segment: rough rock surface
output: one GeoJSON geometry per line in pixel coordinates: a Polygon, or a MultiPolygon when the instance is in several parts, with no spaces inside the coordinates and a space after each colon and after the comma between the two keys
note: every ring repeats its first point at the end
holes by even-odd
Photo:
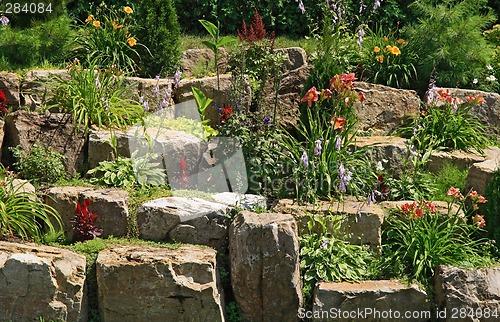
{"type": "Polygon", "coordinates": [[[362,281],[358,283],[331,283],[321,282],[317,284],[314,295],[313,312],[315,315],[312,321],[347,321],[351,322],[356,321],[388,322],[411,321],[428,321],[431,317],[409,318],[404,318],[405,312],[430,312],[430,303],[428,302],[426,293],[415,285],[409,286],[393,280],[380,280],[378,281],[362,281]],[[351,316],[342,315],[342,312],[352,314],[351,316]],[[391,316],[388,312],[392,312],[391,316]]]}
{"type": "Polygon", "coordinates": [[[271,213],[258,214],[242,210],[237,216],[230,227],[230,240],[231,278],[233,291],[244,321],[298,321],[297,312],[302,303],[301,282],[299,268],[299,243],[296,223],[292,216],[283,214],[271,213]]]}
{"type": "Polygon", "coordinates": [[[435,285],[436,297],[439,309],[447,311],[446,321],[472,321],[476,322],[481,321],[498,321],[500,317],[500,267],[485,268],[477,269],[467,269],[448,266],[439,266],[436,271],[436,278],[435,285]],[[460,316],[460,310],[465,311],[467,316],[460,316]],[[488,318],[485,312],[490,312],[488,318]],[[490,315],[496,311],[496,316],[490,315]]]}
{"type": "Polygon", "coordinates": [[[435,151],[430,155],[429,162],[427,167],[430,172],[437,173],[446,163],[450,163],[458,167],[459,169],[464,170],[469,169],[472,164],[484,161],[486,160],[486,156],[483,156],[476,152],[471,152],[469,153],[459,150],[449,152],[443,151],[435,151]]]}
{"type": "Polygon", "coordinates": [[[239,194],[232,192],[224,192],[216,194],[211,196],[216,202],[227,205],[233,207],[241,207],[247,210],[255,211],[257,208],[264,209],[267,207],[266,200],[264,196],[249,194],[239,194]]]}
{"type": "MultiPolygon", "coordinates": [[[[174,99],[175,103],[180,103],[195,99],[194,98],[191,87],[197,87],[208,97],[213,99],[215,101],[205,110],[205,118],[210,120],[210,125],[215,126],[218,120],[218,112],[217,108],[230,103],[234,93],[234,89],[232,87],[232,75],[224,74],[220,76],[220,90],[217,90],[217,77],[207,77],[198,79],[186,80],[188,79],[181,80],[179,85],[176,89],[174,99]]],[[[244,92],[243,97],[240,97],[242,106],[249,106],[251,101],[251,89],[248,81],[246,78],[244,85],[244,92]]]]}
{"type": "Polygon", "coordinates": [[[479,95],[485,99],[484,103],[473,106],[470,111],[473,115],[477,116],[487,127],[487,131],[492,134],[499,136],[500,134],[500,94],[480,91],[474,90],[460,89],[454,88],[444,88],[444,90],[448,90],[451,96],[459,98],[466,102],[466,96],[475,96],[479,95]]]}
{"type": "Polygon", "coordinates": [[[292,200],[288,199],[283,199],[278,201],[272,209],[275,212],[291,214],[297,221],[299,229],[299,233],[306,231],[308,222],[310,219],[310,214],[326,215],[331,214],[345,217],[341,224],[341,231],[329,231],[333,234],[345,234],[350,235],[349,242],[355,244],[370,245],[372,249],[379,250],[381,243],[381,226],[385,216],[381,207],[377,204],[366,205],[362,202],[346,199],[344,203],[336,202],[320,202],[315,205],[299,205],[292,200]]]}
{"type": "Polygon", "coordinates": [[[157,248],[146,246],[120,246],[106,249],[100,252],[97,259],[97,272],[98,296],[100,315],[103,321],[191,321],[224,321],[223,310],[224,305],[222,291],[218,281],[218,276],[215,251],[211,249],[192,246],[183,246],[177,249],[157,248]]]}
{"type": "Polygon", "coordinates": [[[3,91],[6,97],[6,105],[15,109],[20,106],[20,78],[17,74],[8,72],[0,72],[0,90],[3,91]]]}
{"type": "Polygon", "coordinates": [[[397,127],[403,123],[405,115],[418,115],[420,108],[420,99],[415,91],[391,88],[387,86],[362,82],[355,82],[355,89],[364,93],[366,100],[362,103],[356,102],[356,114],[358,118],[357,128],[364,131],[371,131],[375,135],[384,135],[391,134],[397,127]]]}
{"type": "Polygon", "coordinates": [[[85,279],[86,261],[85,256],[77,254],[65,249],[31,244],[19,244],[0,241],[0,286],[2,290],[0,294],[0,321],[37,321],[41,316],[47,321],[55,320],[83,322],[87,321],[87,301],[85,289],[85,279]]]}
{"type": "MultiPolygon", "coordinates": [[[[311,65],[306,65],[285,73],[282,78],[278,92],[278,99],[276,115],[277,120],[276,121],[289,131],[295,129],[300,118],[300,105],[301,95],[304,85],[304,84],[312,69],[311,65]]],[[[266,91],[267,94],[262,105],[262,110],[264,114],[273,117],[274,113],[274,108],[276,104],[276,91],[272,88],[272,84],[267,84],[266,91]]]]}
{"type": "Polygon", "coordinates": [[[229,209],[224,205],[207,201],[197,198],[173,197],[167,197],[146,202],[138,210],[137,221],[140,238],[149,240],[160,241],[171,239],[176,242],[206,245],[221,250],[227,246],[228,217],[226,215],[229,209]]]}
{"type": "Polygon", "coordinates": [[[483,194],[485,189],[491,178],[496,171],[500,170],[500,149],[497,147],[491,147],[488,151],[487,159],[482,162],[474,163],[470,168],[466,180],[465,191],[472,189],[476,190],[479,194],[483,194]]]}
{"type": "Polygon", "coordinates": [[[307,55],[304,49],[300,47],[291,47],[287,48],[279,48],[274,51],[281,52],[285,54],[286,59],[284,62],[285,71],[295,70],[304,66],[307,65],[307,55]]]}
{"type": "Polygon", "coordinates": [[[118,155],[124,157],[130,157],[129,138],[131,134],[121,131],[114,131],[112,132],[104,130],[92,130],[89,132],[88,147],[88,168],[91,169],[95,168],[101,161],[111,160],[114,153],[113,149],[109,143],[113,134],[116,138],[118,155]]]}
{"type": "Polygon", "coordinates": [[[126,236],[128,227],[128,191],[110,188],[106,189],[100,189],[85,187],[80,187],[64,186],[62,187],[52,187],[46,191],[45,203],[56,209],[61,216],[64,232],[67,240],[73,240],[74,236],[72,220],[75,218],[77,203],[89,198],[91,201],[90,210],[99,215],[96,224],[102,231],[101,237],[106,237],[112,235],[116,237],[121,237],[126,236]]]}
{"type": "Polygon", "coordinates": [[[68,174],[73,175],[83,169],[84,162],[85,140],[83,131],[76,133],[75,129],[69,119],[69,115],[55,113],[49,114],[41,114],[19,110],[6,116],[4,129],[5,133],[2,152],[2,162],[5,165],[12,165],[15,161],[11,153],[6,147],[14,147],[19,145],[24,149],[29,151],[36,141],[45,146],[49,146],[64,156],[63,163],[68,174]]]}
{"type": "MultiPolygon", "coordinates": [[[[181,57],[181,64],[182,70],[184,77],[189,78],[195,76],[196,69],[202,67],[208,70],[215,70],[215,57],[213,51],[204,47],[203,49],[191,49],[184,51],[181,57]]],[[[218,56],[218,61],[219,73],[222,74],[226,73],[226,69],[228,61],[228,55],[227,51],[223,48],[219,48],[218,56]]]]}
{"type": "Polygon", "coordinates": [[[71,78],[66,70],[32,70],[27,73],[22,80],[21,85],[21,104],[28,106],[33,109],[50,99],[53,95],[50,93],[54,90],[48,83],[53,80],[54,77],[58,77],[66,80],[71,78]]]}
{"type": "Polygon", "coordinates": [[[380,162],[384,169],[398,177],[403,168],[403,164],[408,156],[409,151],[406,145],[407,139],[393,136],[358,136],[353,144],[355,146],[359,148],[367,148],[368,152],[373,158],[374,162],[380,162]]]}

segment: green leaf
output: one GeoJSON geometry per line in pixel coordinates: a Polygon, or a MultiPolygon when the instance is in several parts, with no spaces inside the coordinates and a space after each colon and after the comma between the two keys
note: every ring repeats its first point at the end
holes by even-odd
{"type": "Polygon", "coordinates": [[[233,42],[236,41],[236,38],[229,36],[224,36],[226,37],[222,37],[217,43],[217,48],[218,48],[233,42]]]}
{"type": "Polygon", "coordinates": [[[199,21],[212,37],[216,42],[219,36],[219,29],[212,23],[206,20],[202,20],[204,19],[200,20],[199,21]]]}

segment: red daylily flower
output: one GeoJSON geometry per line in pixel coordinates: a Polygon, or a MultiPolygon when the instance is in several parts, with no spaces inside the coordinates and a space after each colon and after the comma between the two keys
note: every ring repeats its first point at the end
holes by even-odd
{"type": "Polygon", "coordinates": [[[314,86],[312,88],[308,90],[308,91],[305,95],[301,100],[301,102],[307,102],[307,104],[310,108],[312,105],[312,103],[318,101],[319,95],[319,93],[314,86]]]}
{"type": "Polygon", "coordinates": [[[220,123],[223,124],[227,122],[232,114],[232,108],[233,107],[229,106],[224,108],[220,111],[220,123]]]}
{"type": "Polygon", "coordinates": [[[476,226],[482,228],[486,226],[486,222],[484,218],[484,215],[477,214],[473,217],[473,221],[476,226]]]}
{"type": "Polygon", "coordinates": [[[334,120],[331,120],[330,122],[333,126],[334,124],[334,130],[336,130],[340,129],[342,133],[344,130],[344,126],[346,122],[346,120],[344,118],[340,117],[335,117],[334,115],[334,120]]]}
{"type": "Polygon", "coordinates": [[[461,193],[459,189],[454,187],[450,187],[446,194],[449,196],[452,196],[461,199],[465,198],[464,197],[461,193]]]}

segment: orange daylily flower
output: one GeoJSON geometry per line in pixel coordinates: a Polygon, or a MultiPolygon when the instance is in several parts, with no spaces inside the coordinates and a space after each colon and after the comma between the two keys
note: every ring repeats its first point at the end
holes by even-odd
{"type": "Polygon", "coordinates": [[[378,56],[376,56],[375,59],[377,62],[382,63],[384,62],[384,56],[382,55],[378,56]]]}
{"type": "Polygon", "coordinates": [[[399,45],[403,45],[406,44],[406,41],[402,39],[398,39],[397,42],[399,45]]]}
{"type": "Polygon", "coordinates": [[[397,56],[401,54],[401,53],[400,49],[396,46],[393,46],[391,52],[393,55],[397,56]]]}
{"type": "Polygon", "coordinates": [[[114,30],[120,29],[124,27],[124,25],[118,25],[114,24],[113,27],[114,30]]]}
{"type": "Polygon", "coordinates": [[[129,46],[133,47],[134,46],[138,43],[137,42],[135,38],[131,37],[129,39],[128,37],[128,42],[129,46]]]}
{"type": "Polygon", "coordinates": [[[97,28],[100,27],[100,21],[97,21],[97,20],[93,22],[93,26],[97,28]]]}
{"type": "Polygon", "coordinates": [[[92,21],[94,17],[93,15],[89,15],[85,21],[86,23],[92,21]]]}
{"type": "Polygon", "coordinates": [[[308,91],[305,95],[301,100],[301,102],[307,102],[308,106],[311,107],[313,102],[314,102],[318,101],[319,95],[319,93],[314,86],[312,88],[308,90],[308,91]]]}
{"type": "Polygon", "coordinates": [[[379,48],[381,47],[375,46],[373,50],[374,53],[379,53],[381,49],[379,48]]]}
{"type": "Polygon", "coordinates": [[[346,121],[343,117],[338,117],[334,116],[334,120],[331,120],[330,122],[333,126],[334,124],[334,130],[338,130],[339,129],[342,133],[344,130],[344,128],[346,121]]]}
{"type": "Polygon", "coordinates": [[[133,9],[131,7],[127,6],[124,7],[124,12],[128,14],[132,14],[133,13],[133,9]]]}

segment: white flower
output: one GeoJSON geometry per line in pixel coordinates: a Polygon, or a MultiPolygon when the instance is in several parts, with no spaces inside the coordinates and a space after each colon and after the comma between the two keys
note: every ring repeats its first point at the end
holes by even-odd
{"type": "Polygon", "coordinates": [[[491,65],[487,65],[486,68],[491,71],[492,69],[493,71],[493,67],[491,65]]]}
{"type": "Polygon", "coordinates": [[[497,80],[495,76],[493,75],[489,75],[491,76],[486,77],[486,80],[490,82],[493,82],[497,80]]]}
{"type": "Polygon", "coordinates": [[[476,78],[473,79],[473,84],[477,84],[478,83],[478,79],[476,78]]]}
{"type": "Polygon", "coordinates": [[[376,170],[379,171],[383,171],[384,169],[384,168],[381,161],[378,161],[376,166],[376,170]]]}

